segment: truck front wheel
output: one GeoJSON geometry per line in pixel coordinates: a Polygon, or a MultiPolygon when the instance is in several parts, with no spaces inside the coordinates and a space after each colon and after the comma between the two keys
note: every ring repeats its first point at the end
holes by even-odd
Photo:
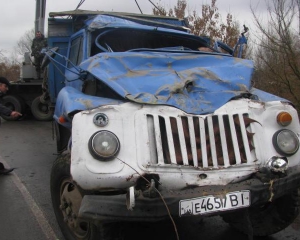
{"type": "Polygon", "coordinates": [[[49,109],[49,104],[45,103],[41,103],[40,96],[34,99],[31,104],[31,110],[32,114],[35,118],[36,120],[43,121],[47,121],[52,120],[53,116],[53,111],[50,107],[49,109]]]}
{"type": "Polygon", "coordinates": [[[248,209],[249,219],[247,222],[245,214],[240,211],[235,213],[227,214],[222,216],[224,221],[228,223],[235,229],[245,234],[249,234],[250,224],[252,225],[253,236],[268,236],[278,232],[284,229],[290,225],[297,217],[299,213],[300,195],[300,189],[298,189],[273,201],[263,205],[252,207],[248,209]]]}
{"type": "Polygon", "coordinates": [[[111,240],[113,239],[120,240],[124,238],[116,238],[111,236],[118,231],[115,227],[115,224],[103,224],[99,227],[98,227],[91,223],[78,218],[78,214],[82,198],[82,194],[80,190],[72,180],[70,173],[70,154],[64,153],[57,158],[52,167],[50,183],[50,188],[53,207],[57,221],[66,240],[111,240]]]}

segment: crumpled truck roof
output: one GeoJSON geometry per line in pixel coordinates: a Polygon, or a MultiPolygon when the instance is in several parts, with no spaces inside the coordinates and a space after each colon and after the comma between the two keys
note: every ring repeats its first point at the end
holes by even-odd
{"type": "Polygon", "coordinates": [[[151,104],[159,104],[173,106],[191,114],[203,114],[212,112],[226,103],[230,99],[250,90],[251,86],[251,78],[253,70],[253,61],[218,55],[176,53],[171,54],[152,52],[124,52],[122,53],[102,53],[92,57],[81,64],[80,68],[87,71],[104,83],[125,99],[138,103],[151,104]]]}
{"type": "Polygon", "coordinates": [[[102,27],[117,26],[125,25],[128,26],[136,24],[173,29],[186,32],[190,32],[188,22],[184,19],[166,16],[162,16],[132,13],[118,12],[97,11],[85,10],[78,9],[76,10],[56,12],[50,12],[49,16],[54,18],[57,17],[73,17],[76,22],[77,17],[85,17],[86,19],[85,24],[88,29],[98,29],[102,27]]]}
{"type": "MultiPolygon", "coordinates": [[[[103,52],[89,58],[79,65],[80,69],[89,73],[109,87],[126,101],[131,101],[136,103],[145,104],[166,105],[175,107],[189,114],[205,114],[212,113],[229,101],[239,96],[243,93],[254,93],[263,101],[285,100],[271,94],[252,88],[251,79],[253,72],[253,61],[237,58],[224,54],[186,51],[178,52],[141,49],[137,51],[117,52],[103,52]]],[[[86,95],[77,90],[67,87],[61,91],[57,99],[55,116],[65,115],[72,112],[95,108],[107,104],[120,104],[122,101],[86,95]],[[73,100],[63,102],[63,98],[68,98],[73,100]]],[[[129,27],[140,29],[146,29],[153,28],[153,22],[143,16],[137,20],[131,15],[121,17],[117,14],[102,14],[94,16],[91,13],[92,17],[85,20],[86,25],[90,31],[101,28],[116,28],[129,27]]],[[[184,32],[180,32],[176,29],[163,28],[164,32],[170,31],[193,38],[197,37],[184,32]]],[[[162,24],[173,24],[163,22],[171,20],[162,18],[162,24]]]]}

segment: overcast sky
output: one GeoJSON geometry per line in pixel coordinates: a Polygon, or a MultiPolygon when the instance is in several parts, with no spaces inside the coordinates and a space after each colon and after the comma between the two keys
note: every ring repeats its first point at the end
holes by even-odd
{"type": "MultiPolygon", "coordinates": [[[[12,52],[18,41],[24,34],[27,31],[34,28],[35,12],[36,0],[0,0],[0,3],[2,7],[0,11],[0,50],[7,55],[12,52]]],[[[229,11],[241,25],[245,24],[250,27],[253,21],[250,9],[250,4],[256,7],[259,2],[258,10],[261,14],[266,13],[265,5],[263,4],[264,0],[217,0],[217,7],[224,18],[229,11]]],[[[112,11],[127,12],[132,12],[139,13],[139,9],[134,0],[86,0],[79,9],[90,10],[112,11]]],[[[47,0],[46,7],[46,19],[48,16],[49,12],[54,12],[68,10],[74,10],[77,6],[80,0],[47,0]]],[[[210,4],[211,0],[187,0],[189,10],[197,10],[200,14],[202,4],[210,4]]],[[[137,0],[138,3],[144,14],[151,14],[153,6],[151,4],[148,0],[137,0]]],[[[176,5],[177,0],[160,0],[161,4],[167,9],[168,9],[176,5]]],[[[151,1],[156,4],[159,0],[154,0],[151,1]]]]}

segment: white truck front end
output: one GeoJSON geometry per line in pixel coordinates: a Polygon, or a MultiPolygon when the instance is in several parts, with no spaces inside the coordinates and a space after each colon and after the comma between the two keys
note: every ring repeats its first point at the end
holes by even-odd
{"type": "Polygon", "coordinates": [[[299,123],[297,113],[291,105],[280,101],[264,103],[247,99],[232,100],[211,114],[205,115],[191,115],[173,107],[144,105],[132,103],[106,106],[76,114],[73,119],[71,161],[71,174],[75,183],[87,193],[83,199],[81,207],[81,217],[90,219],[139,220],[159,219],[168,217],[162,198],[169,204],[172,216],[217,214],[239,208],[249,207],[256,204],[272,201],[295,187],[300,182],[299,123]]]}
{"type": "MultiPolygon", "coordinates": [[[[134,14],[72,11],[57,14],[59,16],[72,15],[72,19],[50,20],[56,43],[60,47],[61,31],[67,35],[68,48],[61,48],[67,58],[63,86],[52,91],[56,101],[54,114],[58,156],[51,170],[51,195],[56,218],[67,240],[122,239],[117,223],[125,221],[157,221],[169,218],[192,216],[205,217],[220,214],[225,221],[240,231],[257,236],[267,236],[284,229],[292,223],[299,213],[300,159],[299,144],[300,128],[297,112],[289,101],[254,88],[251,83],[254,69],[252,61],[233,57],[235,50],[227,46],[225,52],[212,48],[207,39],[190,34],[185,20],[175,18],[134,14]],[[79,28],[71,36],[69,32],[75,26],[79,28]]],[[[50,87],[56,88],[61,82],[52,71],[50,87]]],[[[247,43],[243,32],[238,45],[247,43]]],[[[60,55],[56,50],[47,55],[51,58],[52,54],[60,55]]]]}

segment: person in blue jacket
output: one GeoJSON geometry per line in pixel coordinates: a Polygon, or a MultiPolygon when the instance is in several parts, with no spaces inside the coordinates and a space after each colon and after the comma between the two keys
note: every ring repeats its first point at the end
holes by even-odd
{"type": "MultiPolygon", "coordinates": [[[[13,111],[2,104],[0,102],[0,115],[4,115],[13,117],[14,118],[21,116],[22,116],[22,114],[16,111],[13,111]]],[[[4,94],[8,91],[10,84],[8,80],[4,77],[0,77],[0,98],[2,98],[4,94]]],[[[10,168],[8,169],[4,167],[3,163],[0,162],[0,174],[7,174],[12,171],[13,171],[14,168],[10,168]]]]}

